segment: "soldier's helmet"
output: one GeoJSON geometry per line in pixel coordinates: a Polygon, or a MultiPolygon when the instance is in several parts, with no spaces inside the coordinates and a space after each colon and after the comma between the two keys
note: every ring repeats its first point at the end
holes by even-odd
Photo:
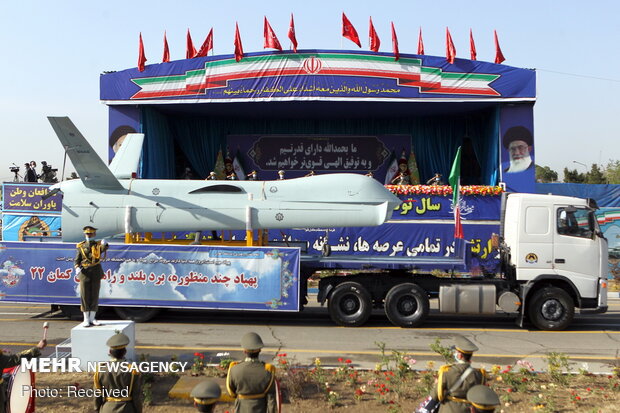
{"type": "Polygon", "coordinates": [[[471,354],[476,351],[478,351],[478,347],[473,343],[465,337],[460,336],[455,339],[455,349],[460,352],[466,354],[471,354]]]}
{"type": "Polygon", "coordinates": [[[473,405],[476,409],[484,411],[489,411],[494,409],[500,406],[500,400],[497,394],[493,390],[488,387],[484,385],[476,385],[469,389],[466,396],[468,401],[473,405]]]}
{"type": "Polygon", "coordinates": [[[211,380],[205,380],[196,385],[191,391],[190,395],[194,400],[198,404],[204,405],[208,405],[216,403],[219,399],[221,395],[221,388],[215,381],[211,380]]]}
{"type": "Polygon", "coordinates": [[[241,340],[241,346],[244,350],[253,351],[262,349],[264,346],[263,342],[261,338],[258,334],[253,332],[249,332],[244,335],[241,340]]]}
{"type": "Polygon", "coordinates": [[[128,336],[120,332],[118,332],[115,334],[107,340],[106,345],[112,349],[118,349],[125,348],[130,342],[130,340],[128,336]]]}

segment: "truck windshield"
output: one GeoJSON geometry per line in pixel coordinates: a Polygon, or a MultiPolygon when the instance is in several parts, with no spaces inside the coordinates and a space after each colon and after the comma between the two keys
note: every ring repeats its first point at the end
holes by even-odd
{"type": "Polygon", "coordinates": [[[562,207],[557,210],[557,232],[561,235],[586,238],[592,238],[596,228],[596,223],[594,215],[591,209],[586,208],[562,207]]]}

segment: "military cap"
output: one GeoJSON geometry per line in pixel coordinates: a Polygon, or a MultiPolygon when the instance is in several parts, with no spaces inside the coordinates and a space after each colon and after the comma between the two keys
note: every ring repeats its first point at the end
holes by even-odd
{"type": "Polygon", "coordinates": [[[478,348],[474,343],[473,343],[465,337],[460,336],[455,339],[455,349],[460,352],[466,354],[471,354],[479,349],[478,348]]]}
{"type": "Polygon", "coordinates": [[[278,173],[280,175],[282,175],[286,172],[283,170],[279,170],[278,173]]]}
{"type": "Polygon", "coordinates": [[[484,385],[476,385],[469,389],[466,396],[467,400],[478,410],[493,410],[500,405],[500,401],[498,396],[493,390],[488,387],[484,385]]]}
{"type": "Polygon", "coordinates": [[[115,334],[107,340],[106,345],[112,349],[121,349],[126,347],[130,342],[130,340],[128,336],[120,332],[118,332],[115,334]]]}
{"type": "Polygon", "coordinates": [[[91,233],[96,232],[97,228],[95,228],[91,226],[86,226],[83,228],[83,232],[86,233],[91,233]]]}
{"type": "Polygon", "coordinates": [[[192,390],[190,395],[194,400],[197,404],[208,405],[216,403],[219,399],[221,395],[221,388],[215,381],[211,380],[204,380],[195,386],[192,390]]]}
{"type": "Polygon", "coordinates": [[[264,346],[263,342],[260,336],[257,333],[251,332],[244,335],[241,340],[241,347],[245,350],[251,351],[254,350],[261,350],[264,346]]]}

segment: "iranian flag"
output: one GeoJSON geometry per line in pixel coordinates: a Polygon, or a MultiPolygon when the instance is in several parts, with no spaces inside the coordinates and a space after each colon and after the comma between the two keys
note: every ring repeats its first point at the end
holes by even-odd
{"type": "Polygon", "coordinates": [[[238,149],[233,160],[233,168],[239,180],[245,180],[247,179],[245,171],[245,168],[243,167],[243,163],[239,153],[238,149]]]}
{"type": "Polygon", "coordinates": [[[390,158],[388,162],[388,169],[386,173],[385,180],[385,185],[390,185],[392,180],[398,171],[398,160],[396,157],[394,150],[393,150],[391,154],[390,158]]]}
{"type": "Polygon", "coordinates": [[[456,156],[452,165],[449,177],[449,184],[451,185],[453,192],[453,197],[452,204],[454,213],[455,225],[454,235],[455,239],[458,238],[464,238],[463,234],[463,230],[461,222],[460,209],[459,203],[460,199],[460,180],[461,158],[461,147],[459,147],[457,151],[456,156]]]}

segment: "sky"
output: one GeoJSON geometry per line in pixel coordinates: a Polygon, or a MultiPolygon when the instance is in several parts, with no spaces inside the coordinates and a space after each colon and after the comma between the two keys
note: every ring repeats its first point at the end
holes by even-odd
{"type": "MultiPolygon", "coordinates": [[[[267,17],[284,47],[291,12],[294,16],[299,49],[360,49],[341,35],[341,14],[343,10],[360,35],[363,50],[368,50],[368,19],[370,15],[382,42],[380,51],[391,52],[390,21],[395,23],[401,53],[416,53],[418,30],[422,28],[426,54],[445,57],[445,29],[449,26],[457,51],[457,57],[469,58],[469,29],[473,30],[479,60],[494,61],[493,30],[497,30],[506,65],[537,70],[537,100],[534,111],[536,163],[557,170],[561,179],[564,167],[584,172],[594,163],[606,165],[610,160],[620,160],[620,135],[618,124],[620,113],[620,54],[616,52],[620,41],[620,2],[609,0],[591,2],[538,0],[502,1],[390,1],[240,1],[180,0],[175,2],[132,0],[99,2],[64,0],[53,2],[23,0],[19,2],[4,2],[0,9],[0,37],[2,41],[0,116],[2,148],[0,152],[0,179],[10,181],[14,177],[8,168],[14,163],[23,169],[23,162],[35,160],[39,166],[42,159],[62,170],[63,150],[47,120],[47,116],[69,116],[103,159],[107,160],[107,107],[99,102],[99,75],[105,71],[126,69],[137,66],[139,32],[143,35],[147,64],[161,62],[164,30],[167,34],[172,61],[185,58],[185,33],[189,27],[197,48],[212,26],[214,30],[214,51],[216,55],[233,53],[234,27],[238,21],[245,53],[263,50],[263,15],[267,17]]],[[[67,172],[74,170],[67,159],[67,172]]]]}

